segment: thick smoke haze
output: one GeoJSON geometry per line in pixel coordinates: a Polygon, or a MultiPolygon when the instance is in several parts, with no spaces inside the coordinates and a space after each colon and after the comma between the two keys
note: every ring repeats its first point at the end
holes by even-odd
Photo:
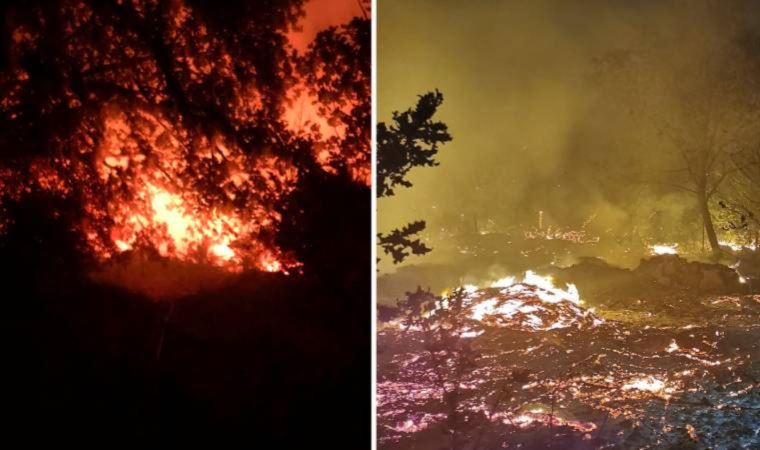
{"type": "MultiPolygon", "coordinates": [[[[382,232],[417,219],[427,220],[426,236],[434,250],[426,256],[409,258],[405,263],[443,262],[452,255],[444,236],[468,232],[507,232],[536,226],[542,210],[542,225],[586,230],[590,236],[600,236],[599,253],[616,263],[630,264],[642,255],[633,248],[634,235],[656,242],[692,242],[701,239],[701,220],[692,195],[672,186],[682,166],[672,144],[658,128],[661,116],[671,118],[674,126],[695,127],[688,102],[671,91],[683,79],[686,86],[702,70],[720,77],[724,67],[748,66],[751,73],[760,56],[748,65],[760,31],[758,2],[644,1],[490,1],[464,2],[453,0],[418,1],[384,0],[378,12],[378,121],[389,121],[392,112],[413,106],[417,95],[437,88],[446,96],[437,117],[448,125],[454,140],[441,148],[439,167],[414,170],[410,179],[414,186],[379,202],[378,228],[382,232]],[[616,72],[605,65],[617,56],[634,61],[632,66],[616,72]]],[[[707,84],[686,92],[702,103],[715,91],[707,84]]],[[[720,103],[728,111],[743,98],[742,85],[738,94],[720,103]]],[[[392,262],[383,260],[381,270],[393,270],[392,262]]],[[[758,135],[746,135],[748,143],[758,135]]]]}

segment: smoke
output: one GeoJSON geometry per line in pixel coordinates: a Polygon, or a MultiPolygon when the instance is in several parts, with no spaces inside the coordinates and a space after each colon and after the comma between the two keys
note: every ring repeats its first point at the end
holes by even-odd
{"type": "MultiPolygon", "coordinates": [[[[543,225],[581,229],[602,238],[594,251],[617,261],[640,258],[634,247],[639,237],[655,240],[699,240],[701,221],[690,194],[659,181],[673,181],[670,173],[682,168],[671,143],[652,124],[659,113],[680,114],[685,127],[690,119],[689,103],[671,95],[657,80],[681,75],[689,81],[694,63],[706,60],[717,66],[734,64],[724,44],[734,45],[746,36],[760,33],[759,16],[748,2],[610,1],[565,2],[560,0],[459,2],[452,0],[411,2],[391,0],[383,2],[378,11],[378,120],[389,120],[392,111],[412,106],[416,95],[438,88],[446,96],[438,118],[448,124],[454,140],[441,150],[439,167],[414,171],[411,177],[414,186],[380,202],[378,216],[380,232],[419,218],[428,221],[428,238],[435,251],[422,258],[412,258],[406,263],[442,262],[457,253],[445,251],[457,233],[479,231],[509,232],[536,226],[541,210],[543,225]],[[636,85],[628,79],[598,80],[607,76],[599,58],[639,50],[653,57],[635,73],[625,73],[641,83],[636,85]]],[[[710,94],[707,88],[697,96],[710,94]]]]}
{"type": "Polygon", "coordinates": [[[304,18],[298,23],[299,29],[295,30],[291,30],[288,34],[288,38],[291,45],[302,54],[306,52],[309,46],[319,32],[329,27],[341,25],[347,23],[355,17],[362,17],[362,12],[360,4],[357,0],[308,0],[304,7],[304,18]]]}

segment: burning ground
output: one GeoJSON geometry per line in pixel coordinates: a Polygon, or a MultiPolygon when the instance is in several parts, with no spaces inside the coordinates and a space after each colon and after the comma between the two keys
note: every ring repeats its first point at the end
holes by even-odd
{"type": "Polygon", "coordinates": [[[760,396],[759,297],[755,295],[694,295],[683,291],[616,298],[592,309],[583,302],[573,284],[558,290],[548,279],[529,272],[524,280],[504,279],[482,288],[472,286],[437,297],[422,290],[410,295],[397,317],[380,324],[379,347],[378,424],[382,448],[599,448],[753,448],[760,443],[760,396]]]}

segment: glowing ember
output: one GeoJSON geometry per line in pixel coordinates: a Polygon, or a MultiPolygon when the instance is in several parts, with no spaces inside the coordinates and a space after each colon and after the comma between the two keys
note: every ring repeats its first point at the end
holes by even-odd
{"type": "Polygon", "coordinates": [[[735,242],[724,240],[719,240],[718,242],[720,246],[729,248],[734,251],[740,251],[744,249],[755,250],[758,248],[755,244],[740,244],[735,242]]]}
{"type": "Polygon", "coordinates": [[[687,424],[685,428],[686,428],[689,438],[698,443],[699,439],[698,435],[694,426],[690,424],[687,424]]]}
{"type": "Polygon", "coordinates": [[[644,391],[654,393],[658,393],[664,390],[666,385],[663,381],[656,378],[652,376],[632,379],[621,387],[622,390],[633,390],[644,391]]]}
{"type": "Polygon", "coordinates": [[[656,377],[649,375],[641,377],[637,377],[629,380],[621,387],[621,391],[625,391],[650,394],[663,399],[670,399],[673,394],[678,391],[675,387],[656,377]]]}
{"type": "Polygon", "coordinates": [[[536,240],[540,239],[549,240],[558,240],[571,242],[579,244],[588,243],[594,243],[599,242],[600,238],[599,236],[589,236],[588,232],[583,228],[579,230],[565,229],[558,227],[554,228],[551,226],[547,227],[524,231],[524,238],[531,240],[536,240]]]}
{"type": "Polygon", "coordinates": [[[678,254],[677,250],[678,244],[674,244],[670,245],[666,244],[656,244],[658,245],[653,245],[649,247],[652,254],[657,255],[676,255],[678,254]]]}
{"type": "Polygon", "coordinates": [[[427,428],[432,424],[445,418],[445,414],[425,414],[420,417],[416,417],[411,419],[408,419],[391,428],[394,431],[405,433],[415,433],[423,430],[427,428]]]}
{"type": "Polygon", "coordinates": [[[596,423],[584,422],[576,420],[569,420],[552,414],[548,414],[541,411],[531,411],[515,416],[499,415],[495,416],[505,424],[513,425],[523,429],[526,429],[539,426],[566,426],[574,429],[580,432],[587,433],[597,429],[596,423]]]}

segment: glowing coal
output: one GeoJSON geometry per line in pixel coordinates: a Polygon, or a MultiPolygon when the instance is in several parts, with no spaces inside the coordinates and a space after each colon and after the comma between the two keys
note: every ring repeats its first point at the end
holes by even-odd
{"type": "Polygon", "coordinates": [[[657,244],[649,247],[651,254],[656,255],[677,255],[678,253],[677,248],[679,244],[657,244]]]}
{"type": "MultiPolygon", "coordinates": [[[[605,308],[602,314],[624,320],[604,320],[584,308],[574,289],[556,287],[546,278],[530,275],[497,280],[484,288],[472,286],[462,292],[447,292],[426,317],[431,326],[418,328],[386,323],[379,327],[378,346],[383,349],[378,358],[378,423],[381,448],[400,448],[411,442],[427,442],[438,430],[443,436],[451,432],[450,393],[455,384],[462,439],[475,439],[482,434],[504,436],[507,442],[520,442],[521,436],[541,436],[548,431],[577,433],[576,440],[583,441],[589,433],[611,443],[625,442],[637,448],[633,438],[638,434],[648,442],[674,437],[689,425],[699,430],[700,439],[716,444],[730,442],[732,438],[710,424],[716,413],[745,424],[743,430],[755,423],[752,395],[760,386],[746,375],[756,350],[751,339],[723,343],[725,331],[701,325],[695,327],[681,309],[666,310],[675,314],[677,325],[661,323],[663,316],[637,315],[625,310],[614,316],[605,308]],[[455,339],[429,340],[440,333],[449,333],[455,339]],[[440,331],[436,326],[438,314],[442,314],[440,331]],[[450,328],[454,323],[463,327],[459,332],[450,328]],[[544,287],[524,283],[527,278],[544,287]],[[456,372],[461,363],[467,370],[456,372]]],[[[746,311],[757,307],[754,298],[732,298],[743,307],[713,297],[702,302],[686,301],[681,305],[700,317],[719,316],[752,322],[748,331],[756,336],[756,326],[746,311]]]]}
{"type": "Polygon", "coordinates": [[[666,384],[661,380],[651,376],[640,378],[634,378],[622,386],[621,389],[625,391],[630,390],[646,391],[653,393],[659,393],[664,391],[666,384]]]}

